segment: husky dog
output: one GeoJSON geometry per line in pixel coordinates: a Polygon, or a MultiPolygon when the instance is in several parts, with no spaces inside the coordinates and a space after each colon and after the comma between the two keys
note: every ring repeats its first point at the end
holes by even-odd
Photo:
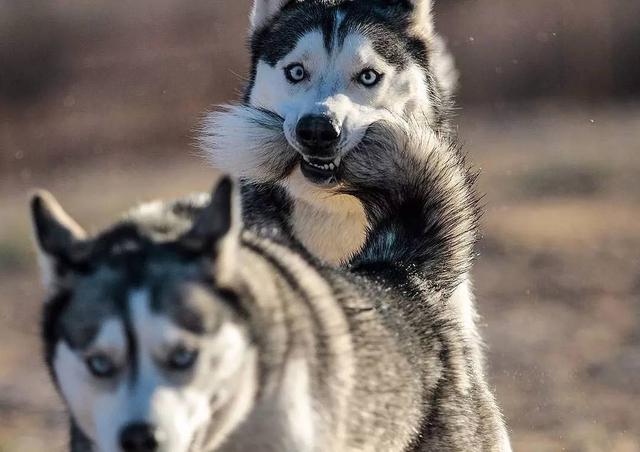
{"type": "MultiPolygon", "coordinates": [[[[310,0],[255,0],[251,20],[251,70],[243,105],[223,107],[207,116],[200,138],[201,146],[210,162],[223,171],[244,179],[252,188],[245,191],[246,213],[252,213],[250,206],[264,206],[258,195],[274,182],[284,187],[293,200],[289,222],[293,233],[314,254],[330,264],[344,263],[363,247],[368,223],[364,208],[357,198],[336,192],[335,186],[343,183],[340,162],[365,138],[372,125],[381,120],[412,119],[417,130],[425,128],[445,136],[452,136],[452,99],[457,77],[452,58],[434,29],[431,0],[352,0],[348,1],[310,0]],[[273,115],[270,121],[255,120],[264,117],[264,111],[273,115]],[[290,149],[295,150],[297,158],[288,159],[290,149]]],[[[477,341],[476,316],[470,279],[465,276],[449,302],[458,309],[470,335],[477,341]]]]}
{"type": "MultiPolygon", "coordinates": [[[[255,228],[242,227],[233,183],[225,177],[211,196],[199,195],[175,202],[142,205],[104,232],[90,238],[48,194],[39,194],[32,200],[32,215],[49,295],[43,319],[46,360],[72,417],[74,452],[327,452],[510,451],[502,419],[456,313],[445,302],[471,264],[476,233],[476,207],[472,176],[465,170],[459,154],[433,137],[408,137],[386,131],[346,156],[340,170],[350,182],[339,189],[361,200],[371,227],[362,250],[341,270],[321,263],[292,238],[279,218],[255,228]]],[[[267,196],[275,214],[286,213],[290,201],[283,190],[275,187],[267,196]]]]}

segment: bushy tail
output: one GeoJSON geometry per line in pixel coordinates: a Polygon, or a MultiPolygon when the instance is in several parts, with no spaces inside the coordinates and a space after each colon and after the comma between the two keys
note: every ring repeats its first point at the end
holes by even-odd
{"type": "Polygon", "coordinates": [[[290,172],[297,161],[297,153],[289,145],[283,133],[283,119],[273,112],[244,105],[225,105],[206,115],[198,137],[199,146],[207,160],[215,167],[238,178],[246,178],[256,182],[267,182],[280,179],[290,172]]]}
{"type": "Polygon", "coordinates": [[[478,204],[475,188],[476,176],[468,170],[458,145],[444,141],[416,122],[401,122],[397,124],[379,124],[374,126],[360,146],[343,160],[342,167],[345,192],[362,200],[369,221],[370,229],[364,247],[351,261],[351,266],[373,268],[389,266],[399,266],[417,274],[431,285],[434,290],[450,293],[469,269],[473,259],[478,225],[478,204]]]}

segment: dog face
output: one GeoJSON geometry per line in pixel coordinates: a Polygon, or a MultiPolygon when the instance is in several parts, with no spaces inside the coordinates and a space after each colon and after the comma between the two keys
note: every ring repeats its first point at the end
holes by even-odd
{"type": "Polygon", "coordinates": [[[157,243],[125,224],[89,240],[49,195],[39,195],[32,204],[37,240],[44,262],[52,264],[46,273],[51,296],[45,308],[44,331],[48,363],[60,391],[78,428],[99,452],[161,451],[190,452],[209,450],[222,440],[243,418],[249,410],[255,393],[255,358],[248,331],[246,315],[236,298],[219,287],[224,279],[224,248],[231,243],[229,213],[224,214],[225,220],[204,211],[203,220],[178,239],[157,243]]]}
{"type": "MultiPolygon", "coordinates": [[[[96,316],[95,308],[87,305],[91,298],[80,289],[74,295],[68,310],[60,320],[65,339],[56,344],[52,365],[61,391],[80,429],[104,452],[149,450],[168,451],[201,450],[193,447],[206,439],[204,430],[214,416],[234,402],[234,386],[251,383],[243,380],[243,366],[249,344],[242,327],[234,321],[232,313],[223,308],[224,302],[217,300],[204,288],[196,284],[170,289],[179,293],[168,294],[156,286],[133,290],[115,305],[96,316]],[[170,307],[174,312],[169,315],[158,310],[157,302],[164,299],[163,303],[177,303],[183,305],[170,307]],[[206,329],[188,323],[210,315],[206,329]],[[119,315],[123,300],[126,304],[125,316],[119,315]]],[[[109,304],[109,299],[94,301],[109,304]]],[[[83,285],[93,283],[89,279],[83,285]]]]}
{"type": "Polygon", "coordinates": [[[434,39],[429,1],[406,1],[358,0],[346,2],[256,0],[252,18],[253,32],[252,43],[253,63],[251,80],[246,99],[251,106],[272,112],[283,118],[283,132],[288,142],[301,156],[299,171],[304,178],[316,185],[325,186],[334,184],[341,159],[360,143],[370,126],[375,122],[396,117],[423,116],[435,125],[441,89],[430,60],[430,40],[434,39]]]}

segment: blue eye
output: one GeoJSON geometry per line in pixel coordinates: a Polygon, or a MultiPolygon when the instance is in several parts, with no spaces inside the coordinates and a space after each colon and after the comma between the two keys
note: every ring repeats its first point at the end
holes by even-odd
{"type": "Polygon", "coordinates": [[[305,69],[303,65],[299,63],[295,63],[290,65],[285,68],[285,76],[291,83],[296,84],[302,81],[309,76],[305,69]]]}
{"type": "Polygon", "coordinates": [[[175,349],[168,357],[166,365],[168,369],[175,371],[186,371],[192,368],[196,362],[198,357],[198,351],[194,350],[187,349],[186,347],[180,346],[175,349]]]}
{"type": "Polygon", "coordinates": [[[382,78],[382,74],[381,74],[376,71],[372,69],[364,69],[357,77],[357,81],[361,84],[366,87],[372,87],[379,83],[382,78]]]}
{"type": "Polygon", "coordinates": [[[105,379],[114,377],[117,373],[118,370],[116,365],[112,359],[105,355],[101,354],[97,354],[86,359],[86,364],[91,374],[98,378],[105,379]]]}

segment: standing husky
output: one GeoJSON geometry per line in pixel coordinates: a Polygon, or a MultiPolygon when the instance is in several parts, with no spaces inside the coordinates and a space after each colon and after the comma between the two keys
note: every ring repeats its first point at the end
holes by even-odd
{"type": "MultiPolygon", "coordinates": [[[[433,137],[412,137],[387,131],[346,155],[339,170],[350,183],[339,189],[361,199],[371,227],[363,248],[342,270],[323,265],[294,241],[277,223],[244,230],[239,223],[239,208],[230,179],[223,179],[211,197],[197,196],[177,202],[144,205],[103,233],[91,238],[46,194],[37,195],[32,202],[33,220],[50,296],[46,304],[43,323],[47,363],[73,418],[73,452],[343,452],[510,451],[509,444],[500,415],[455,312],[444,303],[470,265],[476,232],[476,207],[472,181],[457,153],[433,137]]],[[[287,196],[280,191],[272,202],[286,210],[287,196]]]]}
{"type": "MultiPolygon", "coordinates": [[[[294,234],[313,254],[332,264],[345,262],[362,247],[368,225],[363,205],[353,196],[337,194],[333,188],[341,183],[340,162],[365,138],[370,127],[380,120],[420,118],[412,124],[418,129],[426,128],[442,135],[451,135],[452,98],[457,78],[452,59],[439,36],[434,31],[431,0],[356,0],[344,1],[310,0],[301,1],[255,0],[251,21],[251,70],[243,107],[225,107],[207,117],[200,139],[206,155],[213,164],[223,171],[245,179],[254,189],[247,188],[245,195],[248,214],[256,206],[261,209],[260,195],[273,181],[285,187],[293,202],[289,222],[294,234]],[[263,111],[273,114],[273,122],[254,121],[254,115],[261,117],[263,111]],[[299,157],[293,161],[282,158],[292,147],[299,157]]],[[[451,298],[471,335],[477,341],[475,311],[470,279],[465,277],[451,298]]]]}

